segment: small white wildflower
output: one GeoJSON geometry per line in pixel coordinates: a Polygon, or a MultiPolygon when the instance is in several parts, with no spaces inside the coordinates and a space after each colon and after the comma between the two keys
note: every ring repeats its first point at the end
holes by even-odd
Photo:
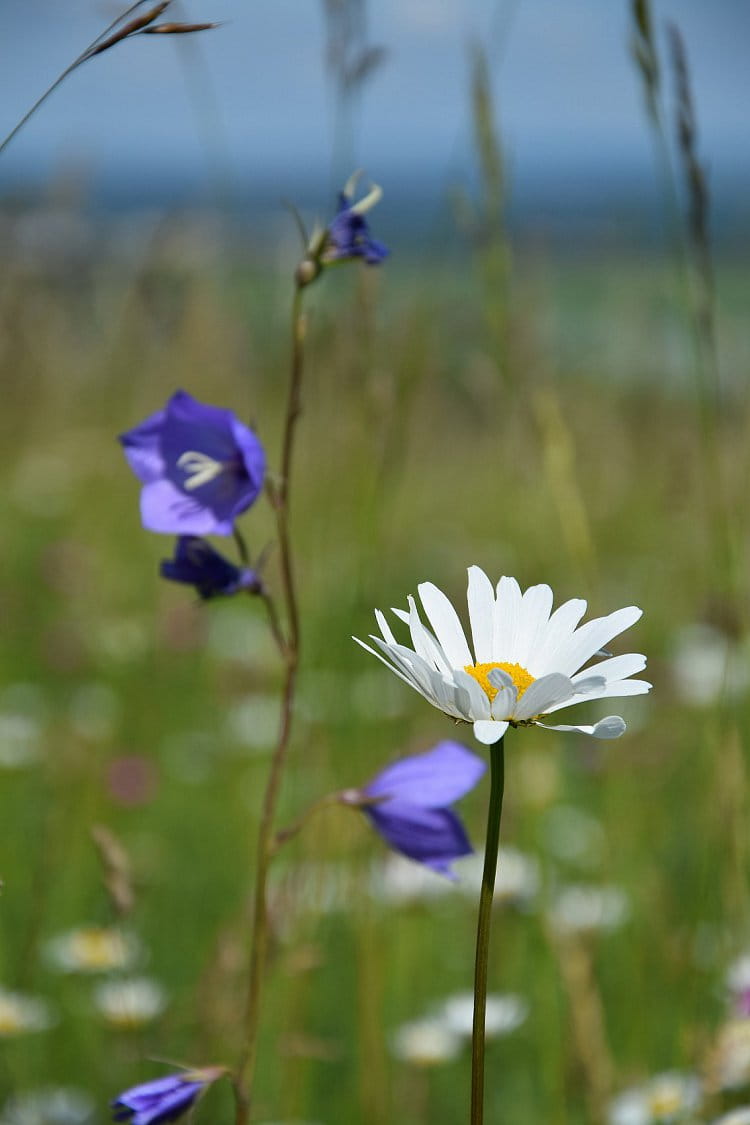
{"type": "MultiPolygon", "coordinates": [[[[486,998],[485,1033],[487,1038],[498,1037],[510,1034],[524,1023],[528,1014],[528,1002],[523,998],[514,994],[488,994],[486,998]]],[[[435,1014],[451,1032],[470,1038],[472,1034],[474,1003],[474,997],[470,991],[449,996],[435,1014]]]]}
{"type": "Polygon", "coordinates": [[[16,1094],[7,1101],[0,1112],[0,1125],[92,1125],[95,1113],[95,1103],[93,1098],[83,1090],[61,1087],[49,1087],[16,1094]]]}
{"type": "Polygon", "coordinates": [[[462,1036],[451,1030],[439,1019],[423,1019],[402,1024],[392,1036],[391,1049],[396,1058],[416,1066],[425,1067],[435,1066],[452,1061],[461,1053],[463,1041],[462,1036]]]}
{"type": "Polygon", "coordinates": [[[102,983],[95,991],[94,1002],[100,1013],[110,1026],[123,1030],[135,1029],[152,1021],[162,1013],[166,1006],[166,995],[161,985],[153,979],[143,977],[124,979],[102,983]]]}
{"type": "Polygon", "coordinates": [[[610,1103],[607,1119],[608,1125],[684,1125],[693,1122],[695,1113],[701,1105],[701,1083],[697,1077],[676,1072],[666,1072],[654,1077],[646,1083],[623,1092],[610,1103]]]}
{"type": "Polygon", "coordinates": [[[614,886],[570,885],[560,889],[552,901],[548,916],[553,931],[560,935],[583,934],[601,931],[607,932],[615,930],[628,919],[630,912],[628,898],[623,890],[614,886]]]}
{"type": "MultiPolygon", "coordinates": [[[[515,848],[504,846],[500,848],[494,890],[494,902],[522,907],[528,905],[538,894],[541,879],[538,860],[515,848]]],[[[476,854],[456,863],[455,870],[459,880],[459,889],[474,899],[481,885],[484,860],[482,855],[476,854]]]]}
{"type": "Polygon", "coordinates": [[[91,926],[78,928],[55,936],[46,943],[45,953],[50,963],[60,971],[86,973],[108,972],[132,967],[141,952],[140,944],[134,935],[112,928],[91,926]]]}
{"type": "Polygon", "coordinates": [[[55,1020],[47,1003],[41,999],[0,989],[0,1039],[13,1037],[27,1033],[45,1030],[54,1024],[55,1020]]]}

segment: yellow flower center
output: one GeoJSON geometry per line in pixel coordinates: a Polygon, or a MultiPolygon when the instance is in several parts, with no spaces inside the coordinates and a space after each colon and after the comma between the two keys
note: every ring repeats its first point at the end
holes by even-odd
{"type": "Polygon", "coordinates": [[[88,930],[79,931],[71,939],[71,950],[74,960],[79,966],[93,970],[114,968],[126,960],[126,952],[123,940],[117,933],[103,929],[92,928],[88,930]]]}
{"type": "Polygon", "coordinates": [[[17,1005],[10,999],[0,998],[0,1036],[11,1035],[24,1029],[24,1023],[22,1015],[17,1005]]]}
{"type": "Polygon", "coordinates": [[[494,700],[499,690],[493,686],[489,680],[489,673],[495,669],[500,669],[510,676],[517,690],[517,699],[521,698],[529,686],[533,683],[535,678],[522,666],[516,663],[500,662],[491,662],[465,666],[464,670],[476,680],[487,695],[490,701],[494,700]]]}

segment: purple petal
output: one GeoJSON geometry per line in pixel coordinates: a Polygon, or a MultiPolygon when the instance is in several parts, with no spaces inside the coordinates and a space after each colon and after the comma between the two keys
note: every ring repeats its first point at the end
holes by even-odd
{"type": "Polygon", "coordinates": [[[161,576],[170,580],[195,586],[200,596],[205,599],[221,595],[226,596],[235,594],[242,590],[259,592],[262,588],[258,575],[249,568],[240,568],[225,558],[204,539],[194,536],[180,536],[175,547],[174,558],[160,562],[161,576]]]}
{"type": "Polygon", "coordinates": [[[126,458],[136,476],[144,483],[148,483],[161,477],[164,472],[164,461],[161,450],[161,432],[166,416],[166,410],[159,410],[139,425],[118,437],[124,448],[126,458]]]}
{"type": "Polygon", "coordinates": [[[215,535],[231,535],[233,530],[232,519],[220,519],[194,495],[186,494],[168,480],[162,479],[145,485],[141,494],[141,516],[144,527],[148,530],[169,534],[215,535]]]}
{"type": "Polygon", "coordinates": [[[124,1120],[130,1117],[130,1125],[156,1125],[160,1122],[172,1121],[188,1110],[204,1087],[205,1082],[188,1080],[179,1075],[169,1075],[124,1091],[112,1104],[115,1120],[124,1120]]]}
{"type": "Polygon", "coordinates": [[[451,741],[443,741],[427,752],[406,757],[385,768],[369,783],[363,788],[364,795],[371,797],[389,796],[419,808],[440,808],[451,804],[473,788],[486,770],[486,762],[459,744],[451,741]]]}
{"type": "Polygon", "coordinates": [[[450,864],[460,857],[471,854],[473,850],[464,828],[456,814],[448,809],[433,809],[417,807],[398,801],[388,801],[381,804],[366,807],[362,810],[388,845],[406,856],[444,874],[451,876],[450,864]]]}

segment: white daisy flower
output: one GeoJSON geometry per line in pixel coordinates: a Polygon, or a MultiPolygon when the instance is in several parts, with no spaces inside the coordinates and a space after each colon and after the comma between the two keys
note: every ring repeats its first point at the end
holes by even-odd
{"type": "Polygon", "coordinates": [[[87,973],[108,972],[130,968],[138,958],[141,948],[135,936],[114,928],[90,926],[75,929],[55,936],[46,943],[45,951],[48,961],[60,971],[87,973]]]}
{"type": "Polygon", "coordinates": [[[134,977],[105,982],[97,988],[94,995],[94,1003],[107,1024],[121,1030],[134,1030],[152,1021],[162,1014],[167,1002],[165,991],[157,981],[144,977],[134,977]]]}
{"type": "Polygon", "coordinates": [[[410,1021],[399,1026],[391,1038],[391,1049],[394,1056],[400,1060],[421,1067],[431,1067],[452,1061],[460,1055],[463,1045],[463,1037],[449,1028],[441,1019],[426,1018],[421,1020],[410,1021]]]}
{"type": "Polygon", "coordinates": [[[473,723],[474,735],[482,744],[495,744],[509,727],[535,724],[559,731],[577,731],[604,739],[618,738],[626,729],[623,719],[612,715],[592,725],[546,725],[539,718],[576,703],[612,697],[638,695],[651,690],[649,682],[629,678],[646,666],[646,658],[639,654],[610,656],[601,649],[640,618],[642,611],[633,605],[577,627],[586,610],[586,601],[572,598],[552,613],[553,591],[544,583],[522,591],[514,578],[502,577],[496,590],[479,566],[468,569],[468,609],[473,645],[472,653],[458,615],[448,598],[432,583],[423,583],[417,588],[431,631],[422,623],[414,598],[408,597],[409,610],[392,610],[409,628],[413,648],[398,643],[383,613],[375,610],[382,637],[370,635],[379,652],[355,637],[359,644],[380,659],[406,683],[422,694],[431,704],[456,719],[473,723]],[[589,661],[599,655],[607,657],[586,668],[589,661]]]}
{"type": "Polygon", "coordinates": [[[38,998],[8,991],[0,987],[0,1039],[8,1038],[30,1032],[46,1030],[54,1024],[55,1020],[46,1002],[38,998]]]}
{"type": "MultiPolygon", "coordinates": [[[[524,998],[515,994],[488,994],[486,998],[485,1033],[487,1038],[498,1037],[510,1034],[519,1028],[528,1016],[528,1003],[524,998]]],[[[448,996],[438,1013],[438,1017],[450,1031],[471,1039],[473,1027],[474,997],[472,992],[463,992],[448,996]]]]}
{"type": "Polygon", "coordinates": [[[610,1104],[607,1119],[608,1125],[685,1125],[695,1122],[695,1113],[700,1107],[702,1099],[701,1083],[696,1076],[677,1072],[666,1072],[655,1076],[643,1086],[630,1088],[617,1096],[610,1104]]]}

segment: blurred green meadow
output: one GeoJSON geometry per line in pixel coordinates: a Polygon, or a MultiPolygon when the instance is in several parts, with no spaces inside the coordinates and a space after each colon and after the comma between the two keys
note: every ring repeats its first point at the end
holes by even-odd
{"type": "MultiPolygon", "coordinates": [[[[405,252],[381,229],[394,254],[381,270],[336,269],[309,290],[308,355],[291,506],[302,623],[302,666],[290,761],[281,796],[282,826],[327,791],[362,784],[390,759],[452,737],[480,747],[353,644],[373,629],[373,607],[402,606],[421,580],[431,580],[462,605],[468,565],[553,586],[556,602],[583,595],[593,616],[635,602],[645,615],[618,647],[647,653],[653,694],[620,703],[629,731],[613,744],[531,728],[510,732],[502,841],[519,882],[497,895],[489,990],[518,997],[519,1025],[489,1038],[487,1119],[507,1125],[575,1125],[603,1120],[610,1097],[665,1070],[699,1076],[708,1093],[691,1120],[708,1121],[746,1096],[750,1069],[725,1091],[717,1043],[730,1013],[726,971],[749,946],[746,745],[750,656],[745,638],[749,460],[747,268],[729,256],[716,262],[723,409],[716,420],[724,496],[707,477],[690,337],[673,262],[652,250],[568,254],[538,245],[514,252],[502,294],[470,256],[405,252]],[[727,514],[735,551],[734,583],[721,573],[711,529],[718,502],[727,514]]],[[[18,1106],[31,1091],[60,1086],[81,1092],[65,1123],[107,1121],[109,1099],[171,1065],[236,1061],[259,805],[276,733],[282,671],[260,602],[247,597],[198,605],[191,591],[157,577],[172,540],[140,529],[137,483],[115,440],[181,387],[252,422],[277,466],[286,389],[294,253],[285,246],[272,261],[223,252],[220,240],[194,252],[190,217],[140,233],[126,256],[107,246],[78,263],[25,253],[14,217],[4,217],[0,297],[2,629],[0,633],[0,987],[45,1002],[44,1026],[25,1030],[0,1010],[0,1122],[30,1122],[18,1106]],[[128,854],[135,905],[118,925],[138,942],[133,964],[106,972],[61,965],[58,935],[117,922],[92,826],[105,826],[128,854]],[[149,980],[152,1012],[105,1006],[102,984],[149,980]]],[[[404,1025],[433,1018],[449,996],[471,989],[476,896],[468,869],[453,887],[397,865],[357,811],[335,806],[318,811],[273,862],[271,951],[264,999],[254,1121],[420,1125],[467,1120],[469,1040],[427,1032],[407,1050],[404,1025]]],[[[275,538],[269,504],[260,502],[240,522],[254,557],[275,538]]],[[[481,848],[488,779],[460,804],[473,839],[481,848]]],[[[231,1092],[220,1082],[197,1111],[197,1120],[231,1121],[231,1092]]],[[[688,1120],[669,1104],[654,1121],[688,1120]]],[[[276,555],[271,547],[267,580],[277,588],[276,555]]]]}

